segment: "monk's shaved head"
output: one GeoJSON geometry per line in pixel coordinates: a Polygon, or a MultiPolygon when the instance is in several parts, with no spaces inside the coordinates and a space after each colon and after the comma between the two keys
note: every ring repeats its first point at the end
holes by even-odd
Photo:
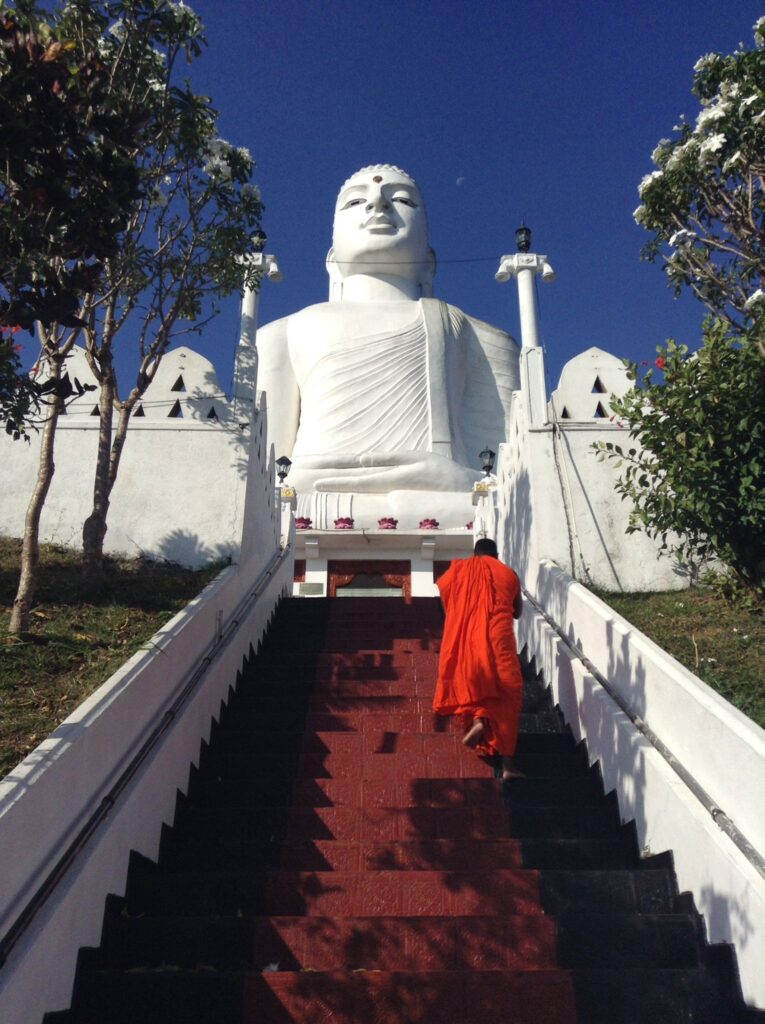
{"type": "Polygon", "coordinates": [[[479,556],[488,556],[498,558],[498,550],[495,541],[489,538],[479,538],[474,545],[474,555],[479,556]]]}

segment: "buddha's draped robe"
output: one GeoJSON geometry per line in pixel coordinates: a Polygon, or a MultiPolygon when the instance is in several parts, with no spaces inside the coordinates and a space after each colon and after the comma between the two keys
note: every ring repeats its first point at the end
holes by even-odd
{"type": "Polygon", "coordinates": [[[301,456],[325,455],[328,468],[332,465],[332,453],[364,454],[368,452],[427,451],[429,439],[427,339],[424,321],[419,317],[406,330],[379,334],[365,339],[340,337],[334,339],[332,348],[317,359],[302,383],[301,420],[292,456],[298,464],[301,456]]]}
{"type": "Polygon", "coordinates": [[[438,715],[465,715],[467,729],[475,718],[483,718],[486,724],[483,739],[477,748],[483,752],[510,756],[515,752],[523,693],[521,669],[517,654],[514,631],[514,605],[520,586],[516,573],[496,559],[488,556],[474,556],[466,559],[456,560],[438,582],[446,616],[440,655],[438,677],[433,706],[438,715]]]}

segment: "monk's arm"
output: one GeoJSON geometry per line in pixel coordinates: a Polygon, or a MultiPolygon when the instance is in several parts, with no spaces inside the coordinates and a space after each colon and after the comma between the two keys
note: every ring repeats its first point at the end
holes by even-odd
{"type": "Polygon", "coordinates": [[[515,596],[513,606],[513,614],[515,619],[519,619],[521,617],[523,605],[523,599],[520,584],[515,596]]]}
{"type": "Polygon", "coordinates": [[[290,358],[288,346],[287,325],[288,321],[286,317],[263,327],[257,331],[258,369],[257,389],[267,392],[268,435],[269,443],[273,444],[276,457],[291,456],[296,438],[300,412],[300,393],[290,358]]]}

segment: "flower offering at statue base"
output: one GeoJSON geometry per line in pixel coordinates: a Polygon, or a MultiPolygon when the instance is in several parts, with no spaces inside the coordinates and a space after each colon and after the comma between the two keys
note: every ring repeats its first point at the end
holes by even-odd
{"type": "Polygon", "coordinates": [[[341,517],[334,520],[334,529],[354,529],[354,519],[350,517],[341,517]]]}
{"type": "Polygon", "coordinates": [[[434,530],[439,529],[439,521],[434,518],[426,518],[421,520],[418,528],[421,529],[434,530]]]}
{"type": "Polygon", "coordinates": [[[378,521],[378,528],[382,530],[396,530],[398,525],[398,520],[392,517],[381,517],[378,521]]]}
{"type": "Polygon", "coordinates": [[[312,528],[312,519],[308,517],[301,517],[295,517],[295,525],[297,530],[304,530],[312,528]]]}

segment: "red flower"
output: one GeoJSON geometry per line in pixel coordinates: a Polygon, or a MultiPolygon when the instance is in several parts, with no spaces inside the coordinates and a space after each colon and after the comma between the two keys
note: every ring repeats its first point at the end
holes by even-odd
{"type": "Polygon", "coordinates": [[[663,370],[665,366],[665,361],[664,357],[660,356],[655,360],[656,367],[663,370]]]}

